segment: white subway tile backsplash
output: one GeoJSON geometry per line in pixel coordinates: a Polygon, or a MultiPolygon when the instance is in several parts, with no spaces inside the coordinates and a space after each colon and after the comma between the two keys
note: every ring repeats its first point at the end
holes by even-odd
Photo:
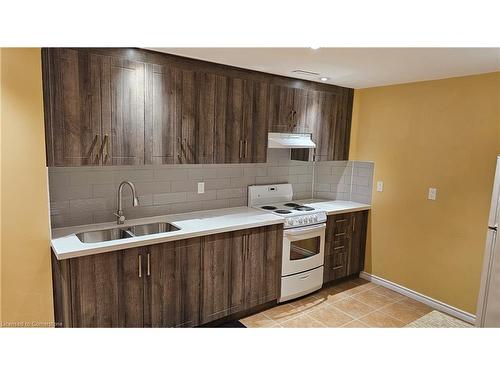
{"type": "Polygon", "coordinates": [[[171,184],[171,192],[192,192],[197,191],[197,186],[199,181],[186,180],[182,180],[180,181],[172,181],[171,184]]]}
{"type": "Polygon", "coordinates": [[[215,179],[205,180],[205,190],[212,190],[223,189],[231,187],[231,179],[229,178],[222,178],[220,179],[215,179]]]}
{"type": "Polygon", "coordinates": [[[246,194],[246,188],[232,188],[230,189],[225,189],[217,190],[217,199],[221,199],[236,198],[244,197],[246,194]]]}
{"type": "Polygon", "coordinates": [[[252,176],[246,176],[242,177],[231,177],[230,180],[230,186],[233,187],[242,187],[246,188],[250,185],[254,185],[256,182],[256,177],[252,176]]]}
{"type": "Polygon", "coordinates": [[[171,181],[182,180],[187,180],[188,178],[188,169],[180,169],[172,168],[170,169],[160,168],[153,171],[154,179],[159,180],[171,181]]]}
{"type": "Polygon", "coordinates": [[[244,170],[243,175],[246,177],[258,177],[267,176],[267,167],[257,166],[253,167],[246,167],[242,170],[244,170]]]}
{"type": "Polygon", "coordinates": [[[268,154],[268,162],[264,164],[185,165],[109,166],[103,167],[49,168],[49,189],[51,204],[51,226],[57,227],[95,223],[115,220],[113,213],[117,207],[117,193],[119,183],[123,180],[132,181],[136,187],[140,202],[140,207],[132,207],[130,196],[131,192],[127,186],[123,191],[123,202],[127,219],[192,211],[241,206],[247,204],[247,186],[257,184],[293,183],[295,199],[319,198],[334,199],[355,199],[364,202],[371,202],[371,193],[373,174],[373,163],[337,161],[329,162],[306,162],[290,160],[290,150],[282,149],[269,149],[268,154]],[[205,182],[205,194],[197,194],[197,183],[201,181],[205,182]]]}
{"type": "Polygon", "coordinates": [[[288,176],[289,172],[289,167],[286,167],[283,166],[279,167],[269,167],[268,170],[268,176],[284,176],[284,175],[288,176]]]}
{"type": "Polygon", "coordinates": [[[223,168],[216,169],[216,174],[217,178],[240,177],[244,176],[243,175],[243,168],[239,167],[235,167],[231,166],[232,167],[221,167],[223,168]]]}
{"type": "Polygon", "coordinates": [[[175,193],[154,194],[153,197],[153,204],[156,205],[162,205],[172,203],[185,202],[187,199],[187,193],[185,192],[177,192],[175,193]]]}
{"type": "Polygon", "coordinates": [[[200,180],[215,179],[217,178],[215,169],[213,168],[206,168],[200,169],[202,168],[196,168],[198,169],[193,169],[188,171],[188,178],[192,180],[200,180]]]}
{"type": "Polygon", "coordinates": [[[187,201],[189,202],[202,201],[213,200],[217,199],[217,192],[216,190],[212,190],[210,191],[206,191],[202,194],[198,194],[197,192],[188,192],[187,195],[187,201]]]}

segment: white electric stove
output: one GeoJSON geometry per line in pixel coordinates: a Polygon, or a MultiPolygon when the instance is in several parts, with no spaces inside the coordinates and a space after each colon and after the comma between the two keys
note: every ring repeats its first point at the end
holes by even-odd
{"type": "Polygon", "coordinates": [[[293,189],[291,184],[275,184],[273,185],[254,185],[248,187],[248,206],[275,214],[285,219],[284,228],[282,263],[281,292],[279,302],[290,300],[310,293],[321,288],[323,280],[324,248],[325,244],[326,212],[303,204],[293,202],[293,189]]]}

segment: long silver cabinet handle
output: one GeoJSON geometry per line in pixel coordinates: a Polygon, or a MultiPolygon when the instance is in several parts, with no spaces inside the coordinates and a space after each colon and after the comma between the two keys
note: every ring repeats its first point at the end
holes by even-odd
{"type": "Polygon", "coordinates": [[[147,256],[147,276],[150,276],[151,275],[150,268],[150,253],[148,253],[147,256]]]}
{"type": "Polygon", "coordinates": [[[140,253],[138,256],[138,277],[141,278],[142,278],[142,257],[140,253]]]}

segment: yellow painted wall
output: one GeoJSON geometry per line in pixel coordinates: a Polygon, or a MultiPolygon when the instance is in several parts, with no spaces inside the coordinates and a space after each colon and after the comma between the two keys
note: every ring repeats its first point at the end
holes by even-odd
{"type": "Polygon", "coordinates": [[[374,181],[384,181],[384,191],[380,193],[374,190],[365,271],[397,283],[471,313],[475,313],[479,286],[496,155],[500,153],[500,72],[489,74],[357,90],[355,96],[351,150],[351,159],[375,161],[374,181]],[[438,187],[437,201],[427,200],[428,187],[438,187]]]}
{"type": "Polygon", "coordinates": [[[3,48],[1,54],[1,210],[1,299],[1,318],[4,325],[14,323],[42,325],[53,320],[52,293],[50,263],[50,239],[47,182],[47,170],[45,164],[45,149],[42,92],[41,65],[41,52],[39,48],[7,49],[3,48]]]}

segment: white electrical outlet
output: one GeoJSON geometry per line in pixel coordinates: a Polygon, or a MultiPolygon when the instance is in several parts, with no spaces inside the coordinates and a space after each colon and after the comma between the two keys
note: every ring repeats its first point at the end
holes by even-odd
{"type": "Polygon", "coordinates": [[[428,199],[431,200],[436,200],[437,188],[430,187],[428,193],[428,199]]]}
{"type": "Polygon", "coordinates": [[[198,182],[198,194],[203,194],[205,192],[204,183],[205,182],[198,182]]]}
{"type": "Polygon", "coordinates": [[[377,181],[377,192],[382,192],[383,190],[383,181],[377,181]]]}

